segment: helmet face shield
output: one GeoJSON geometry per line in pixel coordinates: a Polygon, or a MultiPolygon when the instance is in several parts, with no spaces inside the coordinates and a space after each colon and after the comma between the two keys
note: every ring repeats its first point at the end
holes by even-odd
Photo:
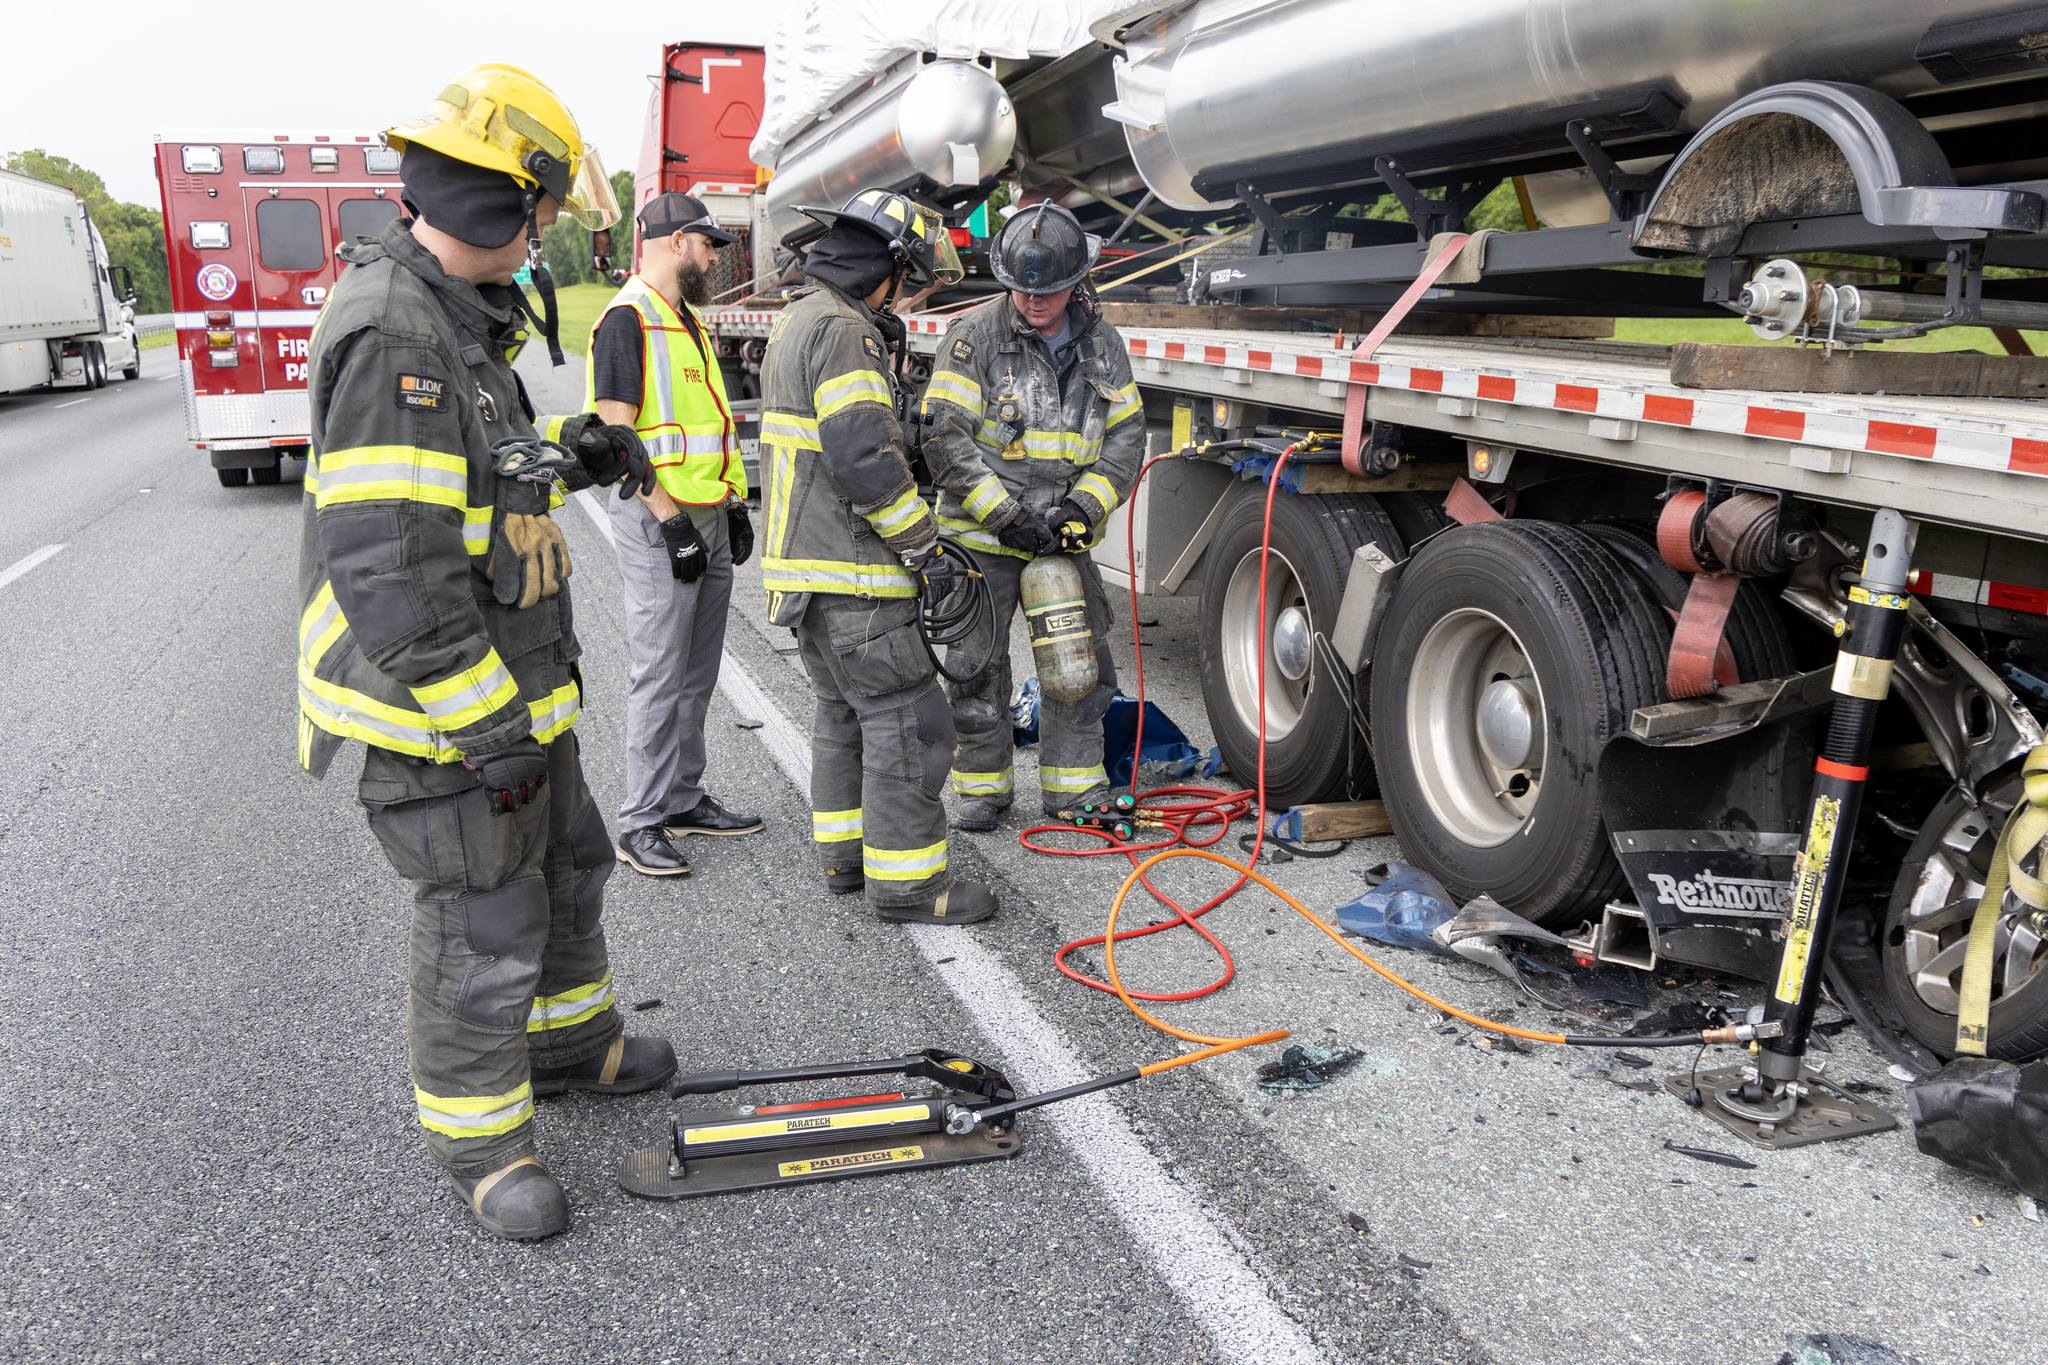
{"type": "Polygon", "coordinates": [[[951,236],[939,212],[920,206],[919,211],[925,238],[932,247],[933,259],[931,270],[934,282],[940,285],[955,285],[964,277],[965,271],[951,236]]]}
{"type": "Polygon", "coordinates": [[[600,155],[595,147],[586,145],[573,182],[561,202],[563,211],[585,230],[596,231],[613,226],[620,218],[621,212],[600,155]]]}

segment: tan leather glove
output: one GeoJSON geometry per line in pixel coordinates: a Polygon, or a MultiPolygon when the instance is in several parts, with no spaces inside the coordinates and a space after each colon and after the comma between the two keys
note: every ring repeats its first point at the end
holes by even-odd
{"type": "Polygon", "coordinates": [[[541,598],[555,596],[573,571],[566,542],[558,527],[546,513],[532,514],[506,514],[485,570],[493,583],[495,598],[502,604],[524,609],[534,606],[541,598]]]}

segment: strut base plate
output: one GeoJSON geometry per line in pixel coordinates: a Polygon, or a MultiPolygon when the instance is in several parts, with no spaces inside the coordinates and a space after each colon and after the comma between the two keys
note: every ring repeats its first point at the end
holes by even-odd
{"type": "Polygon", "coordinates": [[[674,1200],[746,1190],[796,1185],[858,1176],[1005,1159],[1020,1154],[1021,1137],[1014,1128],[997,1134],[981,1130],[961,1137],[941,1132],[913,1134],[892,1142],[872,1136],[818,1145],[695,1158],[673,1175],[674,1142],[664,1141],[629,1153],[620,1166],[620,1185],[629,1193],[649,1199],[674,1200]]]}

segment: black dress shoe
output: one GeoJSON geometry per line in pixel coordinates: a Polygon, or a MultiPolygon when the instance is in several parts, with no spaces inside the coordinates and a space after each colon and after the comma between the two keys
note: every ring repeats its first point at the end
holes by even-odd
{"type": "Polygon", "coordinates": [[[637,871],[645,875],[657,877],[686,876],[690,870],[687,860],[677,852],[659,826],[649,826],[623,834],[617,848],[620,858],[637,871]]]}
{"type": "Polygon", "coordinates": [[[695,807],[686,813],[664,816],[662,831],[672,839],[690,835],[705,835],[727,837],[745,836],[761,832],[765,824],[758,815],[729,812],[707,793],[695,807]]]}

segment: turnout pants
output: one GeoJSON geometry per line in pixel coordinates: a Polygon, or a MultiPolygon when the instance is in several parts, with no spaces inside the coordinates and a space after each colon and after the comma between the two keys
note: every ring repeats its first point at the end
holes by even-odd
{"type": "Polygon", "coordinates": [[[814,843],[826,870],[862,866],[868,902],[877,906],[927,904],[950,886],[946,816],[941,798],[955,738],[950,708],[919,634],[915,601],[867,601],[838,595],[814,594],[797,629],[801,656],[815,691],[811,789],[814,843]]]}
{"type": "MultiPolygon", "coordinates": [[[[963,797],[985,798],[1007,808],[1014,795],[1014,739],[1011,719],[1012,671],[1007,645],[1019,603],[1019,581],[1027,561],[1010,555],[984,554],[979,559],[992,599],[997,645],[988,668],[968,684],[948,682],[959,734],[952,775],[953,789],[963,797]]],[[[1108,783],[1104,763],[1103,719],[1116,688],[1116,674],[1107,641],[1111,618],[1099,570],[1091,558],[1073,556],[1084,586],[1098,672],[1097,684],[1075,703],[1064,703],[1040,694],[1040,780],[1044,810],[1048,815],[1072,806],[1077,797],[1108,783]]],[[[948,653],[949,666],[978,657],[988,644],[978,634],[948,653]]]]}
{"type": "Polygon", "coordinates": [[[508,815],[492,815],[475,775],[457,764],[441,766],[370,748],[358,794],[392,867],[414,883],[408,1030],[417,1109],[432,1156],[452,1173],[474,1178],[533,1153],[530,1066],[562,1067],[603,1052],[621,1030],[601,921],[604,885],[615,863],[611,842],[583,779],[573,731],[546,746],[549,779],[539,799],[508,815]]]}
{"type": "Polygon", "coordinates": [[[704,799],[705,723],[722,656],[733,578],[726,516],[722,508],[686,508],[707,550],[707,565],[697,582],[685,585],[673,578],[658,522],[638,498],[623,500],[606,495],[622,582],[631,673],[626,708],[625,796],[618,814],[622,833],[661,824],[665,816],[691,812],[704,799]]]}

